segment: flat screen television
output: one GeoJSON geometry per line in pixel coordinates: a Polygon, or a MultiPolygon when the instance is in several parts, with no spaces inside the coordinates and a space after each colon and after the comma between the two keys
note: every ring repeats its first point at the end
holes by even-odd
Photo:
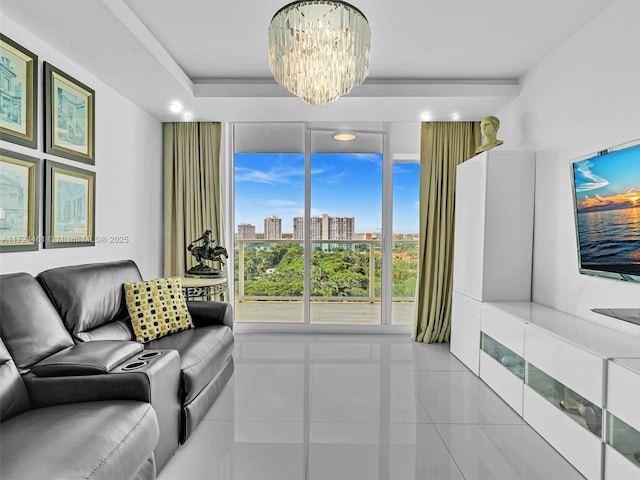
{"type": "Polygon", "coordinates": [[[575,222],[577,239],[579,267],[581,273],[625,280],[640,282],[640,139],[632,142],[577,159],[572,162],[575,222]]]}

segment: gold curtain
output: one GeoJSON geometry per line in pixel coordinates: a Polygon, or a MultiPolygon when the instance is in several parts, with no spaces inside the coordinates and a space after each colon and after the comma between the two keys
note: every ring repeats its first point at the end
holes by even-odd
{"type": "Polygon", "coordinates": [[[200,237],[208,228],[212,232],[210,237],[218,246],[223,238],[223,210],[221,188],[220,164],[221,124],[217,122],[190,123],[163,123],[164,133],[164,272],[165,276],[181,276],[196,263],[194,258],[187,250],[188,243],[200,237]]]}
{"type": "Polygon", "coordinates": [[[420,207],[420,234],[419,265],[412,337],[414,341],[429,343],[449,341],[451,326],[451,312],[453,260],[454,210],[456,166],[475,155],[475,149],[480,143],[480,122],[422,122],[421,140],[420,207]]]}

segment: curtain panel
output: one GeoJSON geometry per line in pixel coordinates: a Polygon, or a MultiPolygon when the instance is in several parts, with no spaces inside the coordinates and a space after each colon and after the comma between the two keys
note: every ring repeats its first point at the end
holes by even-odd
{"type": "Polygon", "coordinates": [[[426,122],[422,124],[420,161],[421,165],[420,182],[420,227],[419,266],[416,293],[412,339],[423,343],[449,342],[451,328],[451,317],[453,262],[454,212],[456,171],[457,165],[474,156],[481,139],[479,122],[426,122]]]}
{"type": "Polygon", "coordinates": [[[184,123],[163,123],[164,144],[163,148],[164,162],[164,276],[183,276],[186,271],[197,263],[195,259],[187,250],[189,243],[198,238],[207,230],[211,230],[211,239],[218,245],[223,237],[223,206],[222,201],[220,144],[221,146],[221,122],[184,123]]]}

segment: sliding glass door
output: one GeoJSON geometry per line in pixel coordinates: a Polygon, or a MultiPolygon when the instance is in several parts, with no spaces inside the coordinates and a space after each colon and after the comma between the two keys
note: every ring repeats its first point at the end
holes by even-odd
{"type": "Polygon", "coordinates": [[[354,139],[343,141],[333,139],[335,130],[311,130],[310,135],[310,230],[310,323],[315,324],[334,324],[379,325],[381,321],[382,237],[383,140],[384,136],[381,132],[372,133],[359,131],[350,131],[354,139]]]}
{"type": "Polygon", "coordinates": [[[388,136],[384,129],[349,129],[356,136],[351,142],[333,139],[338,128],[312,128],[304,124],[239,124],[234,129],[235,250],[234,267],[234,294],[237,321],[295,324],[358,325],[408,324],[414,286],[412,261],[417,258],[417,228],[405,219],[417,214],[416,169],[407,165],[397,166],[385,151],[388,136]],[[401,203],[393,207],[396,196],[401,203]]]}

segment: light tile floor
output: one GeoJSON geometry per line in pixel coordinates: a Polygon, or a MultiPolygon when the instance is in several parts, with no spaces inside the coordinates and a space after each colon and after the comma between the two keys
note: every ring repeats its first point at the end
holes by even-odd
{"type": "Polygon", "coordinates": [[[584,478],[552,448],[488,387],[448,352],[448,344],[418,344],[403,335],[255,334],[236,334],[235,372],[228,385],[188,442],[181,447],[159,475],[160,480],[523,480],[575,480],[584,478]]]}

